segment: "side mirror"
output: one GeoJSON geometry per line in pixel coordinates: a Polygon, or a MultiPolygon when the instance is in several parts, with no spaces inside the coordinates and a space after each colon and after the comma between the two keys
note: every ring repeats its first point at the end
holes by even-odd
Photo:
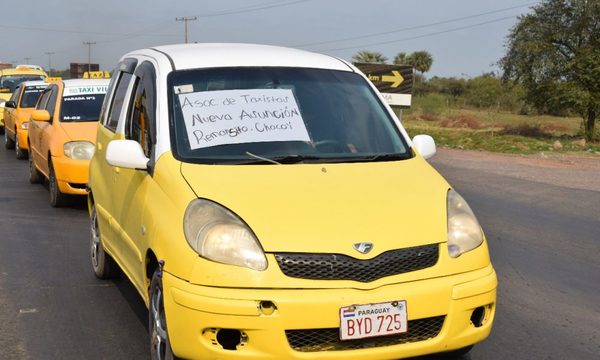
{"type": "Polygon", "coordinates": [[[17,107],[15,102],[13,101],[6,101],[4,105],[5,107],[10,108],[15,108],[17,107]]]}
{"type": "Polygon", "coordinates": [[[416,135],[413,139],[413,145],[417,151],[424,159],[428,159],[434,156],[436,152],[436,146],[434,141],[432,137],[428,135],[416,135]]]}
{"type": "Polygon", "coordinates": [[[141,146],[138,142],[131,140],[113,140],[108,143],[106,154],[106,161],[112,166],[140,170],[146,170],[148,167],[149,158],[146,157],[141,146]]]}
{"type": "Polygon", "coordinates": [[[34,110],[31,115],[31,119],[35,121],[48,122],[49,122],[51,118],[49,112],[46,110],[34,110]]]}

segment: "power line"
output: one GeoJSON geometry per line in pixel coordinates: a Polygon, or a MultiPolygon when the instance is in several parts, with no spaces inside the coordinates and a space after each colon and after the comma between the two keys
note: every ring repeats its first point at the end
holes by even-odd
{"type": "Polygon", "coordinates": [[[112,33],[102,32],[86,31],[74,30],[51,28],[27,27],[22,26],[4,25],[0,25],[0,28],[21,30],[51,32],[69,33],[78,34],[98,35],[107,36],[129,36],[133,35],[146,36],[165,36],[163,37],[178,36],[173,34],[142,34],[120,33],[112,33]]]}
{"type": "Polygon", "coordinates": [[[274,1],[269,3],[259,4],[254,5],[236,9],[228,10],[223,10],[225,11],[195,15],[200,18],[206,18],[223,16],[228,15],[245,13],[257,11],[274,8],[288,6],[306,2],[313,0],[297,0],[289,2],[280,1],[274,1]]]}
{"type": "Polygon", "coordinates": [[[393,34],[394,33],[424,28],[439,25],[460,21],[483,16],[497,13],[519,8],[527,7],[538,3],[536,2],[532,2],[516,6],[510,7],[461,17],[420,25],[402,28],[388,31],[373,33],[357,36],[338,39],[318,42],[308,43],[296,45],[291,45],[294,47],[308,47],[313,46],[347,41],[360,39],[383,35],[393,34]]]}
{"type": "Polygon", "coordinates": [[[421,35],[403,38],[386,41],[372,43],[346,47],[334,48],[319,50],[320,52],[335,51],[352,49],[368,47],[376,45],[382,45],[394,43],[422,38],[452,32],[470,28],[484,25],[502,21],[509,19],[513,19],[521,14],[513,15],[491,20],[470,25],[434,32],[421,35]]]}

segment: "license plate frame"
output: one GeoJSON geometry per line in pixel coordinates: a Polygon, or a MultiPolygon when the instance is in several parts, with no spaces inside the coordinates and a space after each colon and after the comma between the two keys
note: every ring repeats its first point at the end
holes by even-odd
{"type": "Polygon", "coordinates": [[[408,331],[408,313],[406,300],[396,300],[386,302],[366,304],[358,304],[341,307],[339,313],[340,322],[339,335],[340,340],[344,341],[394,335],[405,333],[408,331]]]}

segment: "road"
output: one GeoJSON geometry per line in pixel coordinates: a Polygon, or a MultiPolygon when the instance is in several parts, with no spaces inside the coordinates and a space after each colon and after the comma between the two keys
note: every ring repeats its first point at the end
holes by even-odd
{"type": "MultiPolygon", "coordinates": [[[[496,321],[490,338],[477,346],[463,359],[596,359],[600,350],[600,192],[552,185],[457,165],[447,157],[432,160],[433,164],[471,204],[487,234],[492,258],[499,277],[498,303],[496,321]]],[[[88,221],[84,202],[78,202],[73,208],[53,209],[48,204],[48,192],[42,185],[29,185],[27,178],[27,161],[15,161],[14,154],[1,148],[0,153],[0,359],[144,359],[148,357],[146,308],[125,278],[110,282],[96,281],[90,268],[88,252],[88,221]]]]}

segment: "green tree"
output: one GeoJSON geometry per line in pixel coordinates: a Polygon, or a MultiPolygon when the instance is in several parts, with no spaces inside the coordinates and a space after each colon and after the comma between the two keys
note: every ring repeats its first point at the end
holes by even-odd
{"type": "Polygon", "coordinates": [[[523,85],[526,93],[526,99],[541,111],[546,112],[550,109],[567,109],[579,113],[583,119],[586,140],[593,140],[595,132],[595,122],[600,109],[600,0],[547,0],[533,7],[532,13],[520,17],[507,38],[507,54],[499,61],[506,79],[511,79],[523,85]]]}
{"type": "Polygon", "coordinates": [[[361,50],[363,51],[360,51],[352,57],[353,62],[360,63],[377,63],[382,64],[386,63],[387,59],[384,55],[378,52],[369,51],[365,50],[361,50]]]}
{"type": "Polygon", "coordinates": [[[406,57],[407,64],[413,66],[415,70],[419,72],[423,75],[424,73],[429,71],[433,63],[433,57],[429,52],[425,51],[415,51],[406,57]]]}
{"type": "Polygon", "coordinates": [[[393,63],[397,65],[407,65],[407,54],[404,52],[399,52],[394,58],[393,63]]]}
{"type": "Polygon", "coordinates": [[[502,95],[504,91],[501,80],[497,78],[492,74],[485,74],[469,80],[467,85],[466,98],[468,103],[479,108],[490,108],[494,107],[499,108],[502,95]]]}

